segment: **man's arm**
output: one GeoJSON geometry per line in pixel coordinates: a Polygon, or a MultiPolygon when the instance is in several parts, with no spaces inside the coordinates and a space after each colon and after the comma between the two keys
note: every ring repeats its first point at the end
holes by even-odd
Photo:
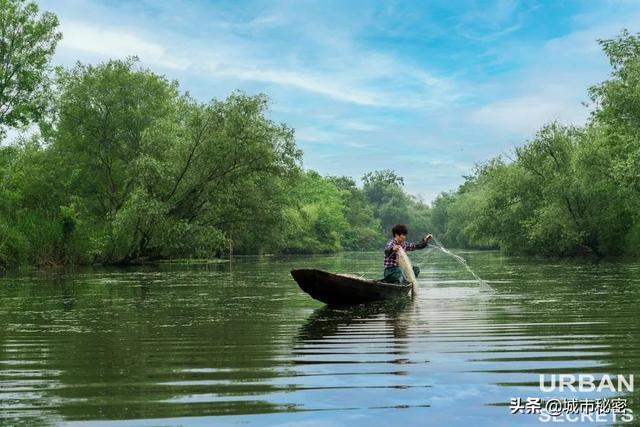
{"type": "Polygon", "coordinates": [[[429,242],[432,240],[432,236],[433,235],[429,234],[419,242],[417,243],[406,243],[406,246],[403,248],[407,251],[411,251],[419,249],[422,249],[427,247],[429,242]]]}

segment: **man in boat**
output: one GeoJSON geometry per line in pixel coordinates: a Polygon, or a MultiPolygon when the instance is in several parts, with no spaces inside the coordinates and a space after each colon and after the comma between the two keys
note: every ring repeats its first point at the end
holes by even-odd
{"type": "MultiPolygon", "coordinates": [[[[403,282],[403,275],[398,263],[397,251],[402,248],[406,251],[411,251],[426,248],[433,237],[429,234],[423,238],[420,242],[416,243],[406,242],[408,232],[407,227],[402,224],[397,224],[392,229],[393,238],[388,241],[384,249],[384,275],[383,282],[392,283],[399,283],[403,282]]],[[[414,265],[413,268],[416,278],[419,275],[420,269],[414,265]]]]}

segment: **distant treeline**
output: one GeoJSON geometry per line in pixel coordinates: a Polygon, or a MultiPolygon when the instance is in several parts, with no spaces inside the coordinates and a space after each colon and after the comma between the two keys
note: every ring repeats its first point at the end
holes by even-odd
{"type": "Polygon", "coordinates": [[[640,255],[640,37],[625,30],[617,39],[599,41],[612,66],[610,79],[587,90],[592,103],[592,114],[584,127],[570,127],[555,123],[546,124],[532,140],[516,149],[513,159],[498,157],[476,166],[474,171],[456,191],[440,195],[431,208],[433,229],[447,244],[458,247],[496,247],[508,252],[531,253],[560,256],[589,252],[599,256],[640,255]]]}
{"type": "Polygon", "coordinates": [[[605,255],[637,253],[640,242],[640,143],[640,38],[625,32],[617,39],[601,41],[614,69],[610,80],[589,89],[595,111],[585,128],[570,128],[554,123],[545,126],[534,139],[516,150],[514,159],[497,158],[479,166],[457,191],[440,195],[431,207],[403,191],[403,179],[389,169],[365,174],[360,187],[349,177],[323,177],[302,167],[302,154],[295,144],[294,130],[268,119],[268,98],[263,95],[250,96],[237,91],[225,99],[202,103],[179,91],[178,84],[137,65],[137,59],[113,60],[96,65],[77,64],[73,69],[52,68],[49,63],[59,38],[57,17],[50,13],[38,14],[37,5],[20,0],[4,0],[0,16],[0,127],[11,128],[30,126],[40,131],[0,147],[0,269],[29,264],[129,263],[141,260],[218,257],[233,253],[303,253],[380,249],[394,223],[406,223],[414,240],[431,231],[448,246],[502,249],[506,251],[566,255],[584,251],[605,255]]]}
{"type": "Polygon", "coordinates": [[[388,170],[365,175],[362,190],[349,178],[322,177],[301,167],[302,155],[294,143],[294,132],[285,125],[273,123],[266,117],[267,101],[264,95],[252,96],[236,93],[223,100],[204,104],[178,92],[176,84],[149,71],[136,68],[133,59],[57,71],[52,110],[38,135],[0,149],[0,263],[6,267],[19,264],[122,263],[155,259],[223,256],[233,248],[234,253],[289,252],[330,252],[380,247],[392,221],[407,221],[415,230],[426,233],[427,206],[403,193],[401,179],[388,170]]]}

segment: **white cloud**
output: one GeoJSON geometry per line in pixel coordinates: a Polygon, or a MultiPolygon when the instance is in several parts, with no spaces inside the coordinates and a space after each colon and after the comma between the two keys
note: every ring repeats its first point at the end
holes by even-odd
{"type": "Polygon", "coordinates": [[[347,141],[345,145],[349,147],[357,149],[361,149],[369,147],[371,145],[361,142],[351,141],[347,141]]]}
{"type": "Polygon", "coordinates": [[[323,142],[339,141],[341,139],[342,135],[314,127],[307,126],[296,129],[295,133],[296,135],[296,139],[300,141],[320,143],[323,142]]]}
{"type": "Polygon", "coordinates": [[[153,64],[172,69],[184,70],[190,66],[189,61],[169,54],[163,46],[145,39],[126,28],[107,27],[87,22],[64,21],[61,26],[64,36],[59,49],[85,52],[109,58],[123,58],[128,56],[137,55],[146,63],[153,64]]]}
{"type": "Polygon", "coordinates": [[[341,124],[346,129],[364,132],[372,132],[380,129],[379,126],[373,124],[358,120],[348,120],[341,124]]]}
{"type": "MultiPolygon", "coordinates": [[[[378,80],[380,76],[376,75],[367,75],[359,70],[354,73],[346,73],[339,71],[329,71],[318,73],[303,69],[297,70],[289,70],[285,68],[249,67],[239,64],[227,64],[213,63],[209,72],[214,76],[227,79],[269,83],[301,89],[305,91],[322,95],[334,100],[365,106],[413,109],[432,109],[459,98],[447,89],[453,85],[449,83],[435,84],[430,87],[426,83],[424,73],[407,70],[396,67],[398,80],[403,80],[407,83],[419,83],[421,91],[413,87],[395,88],[377,84],[373,80],[378,80]]],[[[248,58],[245,63],[257,62],[248,58]]],[[[445,81],[431,78],[435,82],[445,81]]]]}
{"type": "Polygon", "coordinates": [[[587,91],[589,87],[607,79],[610,67],[596,39],[611,38],[617,36],[624,27],[638,17],[632,16],[627,17],[614,23],[599,24],[572,32],[563,36],[548,40],[539,48],[530,52],[530,63],[523,66],[523,71],[514,74],[511,81],[497,83],[492,86],[496,91],[500,88],[509,90],[501,96],[479,107],[470,114],[471,121],[476,124],[491,128],[496,132],[504,131],[520,137],[530,137],[546,123],[553,120],[566,124],[583,125],[589,116],[589,110],[581,103],[589,101],[587,91]]]}
{"type": "Polygon", "coordinates": [[[270,15],[243,23],[217,23],[215,27],[224,34],[187,37],[164,30],[161,41],[139,29],[111,26],[94,22],[62,19],[63,40],[60,45],[61,56],[74,57],[84,53],[103,58],[121,58],[133,55],[139,56],[143,63],[229,81],[241,81],[273,84],[320,95],[333,100],[365,106],[413,109],[427,109],[451,102],[458,98],[452,80],[439,77],[394,56],[364,49],[343,38],[337,44],[335,35],[316,32],[313,36],[317,45],[313,47],[326,60],[319,63],[299,59],[294,51],[284,56],[277,44],[270,45],[267,38],[238,36],[236,32],[256,32],[262,29],[284,24],[283,17],[276,15],[270,15]]]}
{"type": "Polygon", "coordinates": [[[492,41],[505,36],[518,30],[523,26],[523,17],[527,11],[520,11],[520,4],[514,0],[499,0],[491,4],[473,8],[466,13],[456,27],[459,34],[468,39],[481,42],[492,41]]]}
{"type": "Polygon", "coordinates": [[[473,121],[478,124],[507,131],[525,137],[531,136],[544,124],[554,120],[567,124],[583,125],[589,113],[586,108],[567,99],[550,98],[546,93],[542,95],[527,95],[505,99],[488,104],[475,111],[472,115],[473,121]]]}
{"type": "Polygon", "coordinates": [[[382,94],[375,90],[359,89],[355,88],[345,79],[327,77],[307,72],[293,71],[281,69],[273,69],[246,67],[239,64],[232,65],[216,65],[210,70],[215,76],[223,78],[276,84],[293,87],[326,96],[333,99],[368,106],[384,106],[390,103],[382,94]]]}

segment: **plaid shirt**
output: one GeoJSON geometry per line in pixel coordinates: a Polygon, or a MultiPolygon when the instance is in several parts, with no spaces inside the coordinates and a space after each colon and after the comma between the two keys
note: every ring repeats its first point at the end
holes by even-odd
{"type": "Polygon", "coordinates": [[[423,240],[417,243],[413,243],[404,241],[400,244],[395,241],[395,239],[391,239],[386,243],[384,250],[384,267],[387,268],[391,267],[395,267],[399,265],[397,259],[397,253],[393,249],[395,245],[400,245],[406,251],[412,251],[418,249],[422,249],[428,246],[428,242],[423,240]]]}

